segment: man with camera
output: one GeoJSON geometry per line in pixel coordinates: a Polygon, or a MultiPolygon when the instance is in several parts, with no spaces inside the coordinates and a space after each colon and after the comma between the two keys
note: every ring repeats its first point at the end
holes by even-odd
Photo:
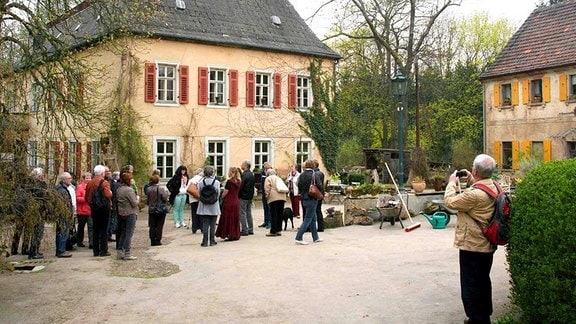
{"type": "Polygon", "coordinates": [[[483,183],[496,192],[496,188],[491,179],[496,167],[496,162],[490,155],[480,154],[474,159],[472,171],[464,170],[456,171],[451,175],[445,192],[444,201],[444,206],[458,211],[458,215],[455,235],[454,246],[459,249],[461,296],[465,312],[468,318],[464,323],[490,323],[490,317],[493,311],[492,302],[492,292],[490,274],[493,261],[493,255],[497,247],[490,243],[486,237],[482,234],[481,227],[486,227],[491,219],[495,204],[494,199],[483,191],[474,187],[474,183],[483,183]],[[464,178],[473,184],[467,189],[460,192],[459,178],[464,178]]]}

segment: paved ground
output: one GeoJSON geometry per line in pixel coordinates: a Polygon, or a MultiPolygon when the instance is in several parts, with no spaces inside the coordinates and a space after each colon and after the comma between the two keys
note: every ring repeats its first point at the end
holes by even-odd
{"type": "MultiPolygon", "coordinates": [[[[165,230],[165,245],[152,248],[144,246],[137,253],[151,253],[153,258],[176,264],[181,271],[168,277],[152,279],[117,277],[110,274],[111,258],[93,258],[89,249],[79,249],[71,259],[56,259],[42,272],[31,274],[0,273],[0,323],[138,323],[209,323],[218,322],[253,323],[460,323],[465,318],[459,296],[458,251],[452,247],[454,223],[442,230],[434,230],[424,218],[416,217],[423,227],[409,233],[387,223],[380,231],[377,224],[370,226],[354,226],[328,230],[320,235],[325,242],[304,246],[294,245],[295,230],[290,229],[280,237],[266,237],[264,229],[256,228],[256,234],[234,242],[221,242],[216,247],[200,248],[201,235],[182,229],[175,229],[168,218],[165,230]]],[[[504,249],[496,251],[492,273],[495,319],[507,312],[509,285],[504,249]]],[[[147,237],[147,218],[142,214],[137,225],[137,236],[147,237]]],[[[262,208],[255,208],[255,224],[262,223],[262,208]]],[[[310,242],[310,233],[304,237],[310,242]]],[[[296,219],[295,227],[302,222],[296,219]]]]}

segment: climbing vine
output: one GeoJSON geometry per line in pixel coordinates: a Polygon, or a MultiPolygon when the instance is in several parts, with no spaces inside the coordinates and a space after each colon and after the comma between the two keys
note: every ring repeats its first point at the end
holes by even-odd
{"type": "Polygon", "coordinates": [[[332,77],[325,72],[321,70],[322,59],[314,59],[310,65],[310,75],[312,83],[313,103],[312,107],[308,110],[299,112],[305,123],[299,125],[306,135],[313,139],[321,154],[324,165],[329,173],[333,174],[337,172],[337,165],[336,163],[339,150],[340,136],[337,107],[338,99],[334,89],[333,81],[332,77]]]}
{"type": "Polygon", "coordinates": [[[150,153],[139,125],[148,121],[138,113],[132,105],[131,98],[135,98],[135,83],[140,73],[139,62],[134,58],[132,54],[127,52],[122,54],[122,65],[120,75],[112,96],[111,109],[111,117],[110,138],[112,151],[115,155],[119,165],[121,166],[129,164],[134,166],[135,174],[135,178],[138,183],[143,183],[147,182],[147,178],[148,170],[151,164],[149,157],[150,153]]]}

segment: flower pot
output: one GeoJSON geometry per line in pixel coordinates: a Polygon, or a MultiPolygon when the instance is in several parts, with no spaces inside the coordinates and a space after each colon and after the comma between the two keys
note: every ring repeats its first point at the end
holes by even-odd
{"type": "Polygon", "coordinates": [[[417,193],[421,193],[425,190],[426,186],[426,182],[412,182],[412,189],[417,193]]]}

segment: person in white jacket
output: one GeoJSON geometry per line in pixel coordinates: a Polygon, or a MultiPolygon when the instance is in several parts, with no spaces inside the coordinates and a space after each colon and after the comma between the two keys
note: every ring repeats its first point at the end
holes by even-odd
{"type": "Polygon", "coordinates": [[[293,165],[291,170],[288,175],[287,179],[288,183],[290,201],[294,217],[300,218],[300,196],[297,185],[301,170],[301,167],[298,163],[297,165],[293,165]]]}
{"type": "MultiPolygon", "coordinates": [[[[191,230],[194,235],[198,230],[202,231],[202,222],[201,218],[197,215],[197,211],[199,200],[192,195],[188,192],[189,199],[191,206],[191,230]]],[[[204,177],[204,173],[202,168],[195,169],[194,175],[188,182],[188,189],[192,184],[197,186],[198,182],[204,177]]]]}

